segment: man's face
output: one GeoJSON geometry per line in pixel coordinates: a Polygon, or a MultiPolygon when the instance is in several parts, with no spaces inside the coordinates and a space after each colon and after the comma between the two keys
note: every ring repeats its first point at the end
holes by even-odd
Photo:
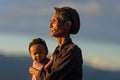
{"type": "Polygon", "coordinates": [[[50,36],[58,37],[63,36],[65,29],[64,23],[63,25],[60,21],[60,17],[59,19],[60,14],[55,14],[57,13],[53,14],[52,18],[51,16],[50,25],[50,36]]]}
{"type": "Polygon", "coordinates": [[[42,44],[40,45],[41,44],[37,44],[33,45],[30,49],[30,53],[33,60],[34,61],[41,62],[46,59],[46,55],[47,51],[44,44],[43,46],[42,44]]]}

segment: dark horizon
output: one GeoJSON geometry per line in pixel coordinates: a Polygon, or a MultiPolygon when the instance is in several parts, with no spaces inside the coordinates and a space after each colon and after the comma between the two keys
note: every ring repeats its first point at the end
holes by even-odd
{"type": "MultiPolygon", "coordinates": [[[[19,56],[15,57],[16,56],[12,57],[12,56],[10,57],[2,55],[0,55],[0,65],[1,63],[0,70],[0,80],[9,80],[7,79],[14,80],[30,80],[31,77],[29,73],[28,74],[28,69],[29,67],[32,63],[32,61],[30,57],[23,56],[19,56]]],[[[113,71],[104,70],[96,69],[94,68],[89,66],[89,65],[84,64],[83,67],[83,80],[120,80],[120,75],[119,77],[120,71],[115,71],[117,72],[113,71]]]]}

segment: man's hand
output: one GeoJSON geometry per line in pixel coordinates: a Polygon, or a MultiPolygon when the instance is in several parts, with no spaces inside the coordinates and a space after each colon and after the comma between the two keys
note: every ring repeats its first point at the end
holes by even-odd
{"type": "Polygon", "coordinates": [[[44,69],[46,69],[52,66],[54,57],[53,56],[53,55],[50,56],[50,60],[44,67],[44,69]]]}

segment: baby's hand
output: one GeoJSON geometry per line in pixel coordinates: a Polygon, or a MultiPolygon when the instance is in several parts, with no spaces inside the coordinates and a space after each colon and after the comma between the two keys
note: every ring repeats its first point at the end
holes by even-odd
{"type": "Polygon", "coordinates": [[[37,76],[39,72],[39,70],[32,67],[29,68],[29,72],[32,76],[33,75],[37,76]]]}

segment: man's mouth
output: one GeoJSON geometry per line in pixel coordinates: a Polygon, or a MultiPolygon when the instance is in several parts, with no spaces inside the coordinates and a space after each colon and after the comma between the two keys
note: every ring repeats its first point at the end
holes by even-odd
{"type": "Polygon", "coordinates": [[[55,30],[54,29],[50,29],[50,32],[54,32],[55,30]]]}

